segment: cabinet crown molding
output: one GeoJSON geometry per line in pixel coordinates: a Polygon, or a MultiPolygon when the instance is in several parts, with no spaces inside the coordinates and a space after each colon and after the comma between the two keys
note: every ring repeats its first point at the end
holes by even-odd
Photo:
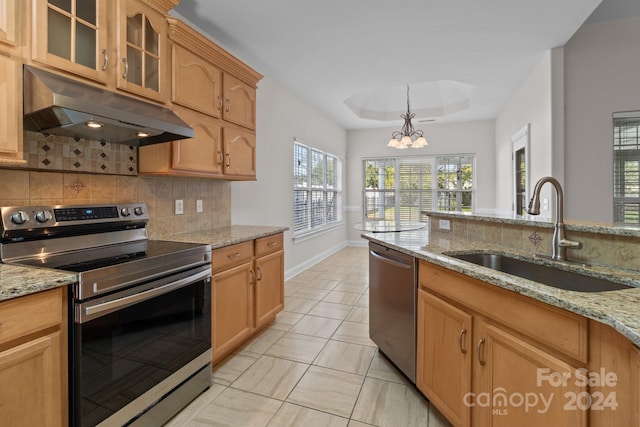
{"type": "Polygon", "coordinates": [[[145,4],[155,9],[165,15],[172,9],[179,4],[181,0],[139,0],[140,2],[145,4]]]}
{"type": "Polygon", "coordinates": [[[257,84],[263,76],[259,73],[194,29],[179,19],[168,17],[167,19],[169,26],[169,37],[171,41],[181,46],[201,58],[211,63],[215,66],[223,71],[232,75],[255,88],[257,84]]]}

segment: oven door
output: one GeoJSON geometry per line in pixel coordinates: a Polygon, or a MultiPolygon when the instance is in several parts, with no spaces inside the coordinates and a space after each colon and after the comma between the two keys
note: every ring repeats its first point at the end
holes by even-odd
{"type": "MultiPolygon", "coordinates": [[[[197,381],[195,396],[208,387],[210,382],[211,338],[210,264],[192,270],[140,285],[134,288],[92,301],[73,303],[74,319],[70,336],[70,357],[71,417],[73,426],[124,425],[146,412],[157,402],[183,388],[194,391],[193,379],[197,381]]],[[[173,396],[166,401],[181,401],[180,406],[187,403],[196,396],[181,399],[173,396]]]]}

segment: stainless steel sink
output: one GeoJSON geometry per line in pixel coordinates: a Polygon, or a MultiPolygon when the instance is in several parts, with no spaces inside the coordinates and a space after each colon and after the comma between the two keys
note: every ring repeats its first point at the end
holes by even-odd
{"type": "Polygon", "coordinates": [[[485,267],[561,289],[582,292],[599,292],[634,288],[632,286],[561,269],[524,260],[506,255],[482,252],[454,254],[444,254],[450,257],[466,261],[485,267]]]}

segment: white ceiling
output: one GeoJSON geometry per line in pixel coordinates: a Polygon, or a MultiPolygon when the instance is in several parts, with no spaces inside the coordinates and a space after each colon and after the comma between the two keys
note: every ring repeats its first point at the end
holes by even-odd
{"type": "MultiPolygon", "coordinates": [[[[261,73],[275,80],[348,129],[393,126],[394,122],[359,118],[344,102],[350,98],[357,101],[355,110],[368,104],[367,94],[373,94],[381,113],[406,111],[406,84],[411,86],[411,110],[425,113],[417,118],[435,117],[433,91],[421,93],[421,87],[429,87],[429,82],[450,81],[472,87],[468,108],[436,118],[436,122],[459,121],[494,118],[547,50],[564,45],[602,0],[275,0],[182,0],[174,11],[198,27],[221,45],[261,73]],[[388,93],[390,88],[401,92],[380,102],[381,93],[388,93]]],[[[627,12],[623,9],[608,8],[597,20],[606,20],[627,12]]],[[[607,3],[629,4],[638,9],[639,0],[603,0],[607,3]]]]}

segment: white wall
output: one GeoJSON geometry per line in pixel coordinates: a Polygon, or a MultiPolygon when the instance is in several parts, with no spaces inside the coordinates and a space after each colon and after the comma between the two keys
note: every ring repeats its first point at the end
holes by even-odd
{"type": "Polygon", "coordinates": [[[308,144],[328,151],[341,157],[345,167],[346,143],[346,130],[330,120],[272,79],[266,77],[258,84],[257,99],[257,182],[233,182],[231,188],[231,216],[233,224],[267,225],[286,226],[291,229],[285,233],[285,268],[288,277],[292,275],[346,244],[346,226],[341,226],[326,233],[302,242],[294,243],[292,238],[293,222],[293,141],[295,136],[308,144]]]}
{"type": "MultiPolygon", "coordinates": [[[[558,52],[547,51],[542,56],[539,62],[522,84],[505,105],[496,118],[495,162],[496,166],[496,212],[510,214],[512,210],[512,201],[511,140],[512,136],[525,126],[530,124],[530,157],[528,190],[531,191],[539,178],[553,174],[552,159],[553,128],[552,123],[552,70],[553,62],[557,60],[561,61],[561,57],[556,56],[558,52]]],[[[542,196],[550,200],[552,188],[544,188],[542,196]]],[[[550,210],[541,210],[541,216],[550,217],[550,210]]],[[[552,208],[551,202],[548,207],[552,208]]]]}
{"type": "Polygon", "coordinates": [[[612,224],[613,216],[612,113],[621,111],[640,110],[640,17],[630,17],[613,21],[583,25],[565,45],[565,99],[566,109],[565,162],[565,184],[566,217],[574,220],[612,224]]]}
{"type": "Polygon", "coordinates": [[[348,228],[347,233],[350,243],[362,242],[359,231],[353,229],[353,225],[362,219],[362,201],[363,175],[362,162],[364,158],[389,156],[457,154],[476,154],[476,181],[474,182],[477,211],[493,211],[495,200],[495,188],[494,119],[459,123],[425,124],[418,123],[416,127],[423,130],[430,145],[422,149],[397,150],[386,146],[393,131],[399,130],[400,126],[392,128],[357,130],[348,130],[347,176],[348,197],[345,204],[347,210],[348,228]]]}

